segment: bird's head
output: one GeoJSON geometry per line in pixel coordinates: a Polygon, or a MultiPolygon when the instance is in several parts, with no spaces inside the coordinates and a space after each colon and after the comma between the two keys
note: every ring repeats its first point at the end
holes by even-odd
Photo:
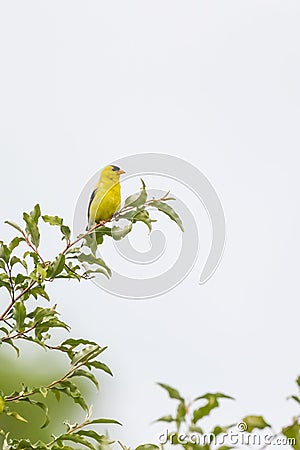
{"type": "Polygon", "coordinates": [[[108,165],[103,169],[101,173],[100,180],[105,182],[106,181],[110,181],[115,183],[119,182],[120,176],[120,175],[125,173],[125,171],[121,169],[117,166],[113,165],[108,165]]]}

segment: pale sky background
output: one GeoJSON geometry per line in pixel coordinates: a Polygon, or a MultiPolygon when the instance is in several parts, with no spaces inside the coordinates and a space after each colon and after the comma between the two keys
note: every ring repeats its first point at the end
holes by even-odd
{"type": "MultiPolygon", "coordinates": [[[[287,423],[297,410],[285,397],[296,392],[294,380],[300,372],[298,352],[299,324],[299,205],[300,5],[298,1],[179,1],[175,0],[129,1],[7,1],[0,3],[0,73],[1,219],[19,220],[23,211],[40,202],[45,213],[62,215],[71,225],[77,199],[86,182],[104,165],[115,159],[136,153],[161,152],[178,156],[194,164],[210,179],[222,202],[227,220],[227,244],[221,265],[208,283],[202,286],[197,285],[199,272],[196,267],[184,282],[174,290],[159,298],[141,301],[126,300],[109,295],[92,284],[63,283],[52,290],[54,300],[59,303],[62,316],[71,323],[73,336],[83,335],[110,347],[103,359],[112,367],[115,377],[109,380],[104,376],[95,415],[118,418],[125,426],[121,431],[111,428],[111,435],[130,445],[155,440],[164,426],[150,424],[156,417],[173,412],[173,404],[154,382],[169,383],[191,398],[209,391],[222,391],[237,398],[237,402],[224,401],[213,422],[233,423],[246,414],[260,413],[277,426],[287,423]]],[[[191,200],[196,216],[200,214],[199,229],[206,229],[203,250],[210,236],[202,206],[191,200]]],[[[1,224],[1,236],[8,237],[7,227],[1,224]]],[[[206,258],[200,248],[199,266],[206,258]]],[[[163,226],[171,230],[173,225],[166,221],[163,226]]]]}

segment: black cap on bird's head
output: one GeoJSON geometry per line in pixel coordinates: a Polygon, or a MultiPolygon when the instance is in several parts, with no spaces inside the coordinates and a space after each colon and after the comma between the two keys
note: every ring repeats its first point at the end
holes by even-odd
{"type": "Polygon", "coordinates": [[[124,171],[121,169],[120,168],[120,167],[113,165],[111,165],[113,171],[119,174],[120,175],[124,173],[126,172],[124,171]]]}
{"type": "Polygon", "coordinates": [[[100,180],[104,181],[107,180],[111,180],[117,182],[119,181],[120,174],[121,175],[125,173],[125,171],[121,169],[117,166],[113,165],[106,165],[102,170],[100,174],[100,180]]]}

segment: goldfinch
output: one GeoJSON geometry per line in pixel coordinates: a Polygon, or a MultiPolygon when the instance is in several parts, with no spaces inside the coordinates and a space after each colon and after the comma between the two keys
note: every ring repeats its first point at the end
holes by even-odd
{"type": "Polygon", "coordinates": [[[101,221],[110,220],[114,214],[119,208],[121,204],[120,179],[120,175],[125,173],[123,170],[116,166],[112,165],[107,165],[102,171],[98,182],[91,196],[88,208],[88,226],[90,227],[97,223],[100,223],[101,221]]]}

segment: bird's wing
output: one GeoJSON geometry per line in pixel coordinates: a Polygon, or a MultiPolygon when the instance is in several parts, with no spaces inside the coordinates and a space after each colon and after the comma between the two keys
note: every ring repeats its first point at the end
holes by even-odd
{"type": "Polygon", "coordinates": [[[91,195],[88,207],[88,222],[89,224],[90,216],[90,208],[93,200],[96,194],[97,190],[97,188],[95,188],[91,195]]]}

